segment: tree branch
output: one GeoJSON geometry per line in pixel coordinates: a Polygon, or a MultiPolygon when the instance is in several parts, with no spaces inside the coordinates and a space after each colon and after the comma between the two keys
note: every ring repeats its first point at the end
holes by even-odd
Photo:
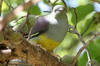
{"type": "Polygon", "coordinates": [[[72,66],[75,65],[76,61],[77,63],[78,58],[84,49],[87,48],[87,47],[90,43],[92,41],[97,37],[100,35],[100,31],[99,33],[94,34],[87,43],[88,44],[84,46],[80,48],[80,49],[77,53],[77,54],[74,59],[74,61],[72,65],[72,66]]]}
{"type": "Polygon", "coordinates": [[[77,28],[77,26],[78,18],[76,10],[76,8],[72,8],[74,9],[75,19],[76,17],[75,23],[76,21],[75,25],[76,30],[77,28]]]}
{"type": "Polygon", "coordinates": [[[62,1],[64,5],[66,10],[64,11],[67,11],[67,5],[64,0],[62,0],[62,1]]]}
{"type": "Polygon", "coordinates": [[[16,59],[16,58],[19,59],[24,60],[32,64],[36,64],[46,66],[72,66],[69,64],[65,65],[67,64],[65,64],[50,53],[44,49],[39,45],[35,44],[30,44],[27,40],[26,42],[25,38],[23,38],[19,41],[22,41],[18,44],[14,43],[13,44],[10,38],[8,38],[12,36],[10,35],[14,32],[10,29],[9,31],[7,27],[7,31],[5,28],[5,31],[3,33],[5,39],[2,44],[4,44],[5,45],[11,49],[11,53],[7,54],[6,52],[6,54],[2,53],[0,53],[0,61],[4,62],[9,60],[16,59]]]}
{"type": "MultiPolygon", "coordinates": [[[[71,29],[72,28],[73,29],[72,33],[78,34],[77,35],[84,46],[86,46],[87,45],[85,41],[83,40],[81,35],[79,33],[73,26],[69,25],[71,29]]],[[[88,62],[92,60],[91,59],[90,53],[87,47],[85,48],[88,58],[88,62]]],[[[88,65],[91,66],[91,63],[88,65]]],[[[76,61],[75,60],[75,62],[76,62],[76,61]]]]}
{"type": "Polygon", "coordinates": [[[50,0],[48,0],[48,3],[49,5],[51,11],[53,8],[52,4],[50,0]]]}
{"type": "Polygon", "coordinates": [[[55,3],[59,0],[55,0],[54,4],[52,5],[54,6],[57,4],[55,3]]]}
{"type": "Polygon", "coordinates": [[[10,4],[8,0],[4,0],[4,1],[9,8],[10,10],[11,8],[11,10],[15,8],[10,4]]]}

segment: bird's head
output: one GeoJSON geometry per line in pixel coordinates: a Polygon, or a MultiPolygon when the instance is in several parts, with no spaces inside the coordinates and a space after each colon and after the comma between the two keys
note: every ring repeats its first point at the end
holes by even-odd
{"type": "Polygon", "coordinates": [[[59,14],[63,12],[64,12],[64,6],[62,5],[57,5],[53,8],[53,12],[56,14],[59,14]]]}

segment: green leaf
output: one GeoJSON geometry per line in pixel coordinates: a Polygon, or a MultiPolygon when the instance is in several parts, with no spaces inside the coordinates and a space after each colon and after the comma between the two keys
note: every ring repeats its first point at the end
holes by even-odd
{"type": "Polygon", "coordinates": [[[88,30],[85,32],[84,36],[85,35],[86,35],[95,31],[97,26],[97,24],[95,24],[95,21],[91,22],[92,21],[92,17],[91,19],[88,19],[85,21],[83,26],[81,26],[82,24],[79,26],[83,27],[79,30],[82,30],[80,31],[81,35],[83,31],[84,32],[86,29],[88,30]],[[87,29],[87,28],[88,27],[90,28],[87,29]]]}
{"type": "Polygon", "coordinates": [[[79,66],[86,66],[86,63],[88,59],[87,58],[87,54],[85,53],[80,57],[79,62],[79,66]]]}
{"type": "MultiPolygon", "coordinates": [[[[91,56],[91,58],[99,62],[100,64],[100,50],[99,52],[100,49],[100,43],[99,44],[97,43],[96,44],[96,40],[95,42],[91,42],[89,46],[88,46],[91,56]]],[[[85,52],[80,58],[79,62],[79,66],[85,66],[87,61],[87,56],[85,52]]],[[[100,42],[100,37],[98,39],[97,37],[97,42],[99,41],[100,42]]]]}
{"type": "Polygon", "coordinates": [[[30,14],[36,15],[40,15],[41,13],[39,8],[38,5],[32,5],[30,9],[30,14]]]}
{"type": "MultiPolygon", "coordinates": [[[[93,11],[93,5],[83,5],[78,7],[77,6],[76,10],[78,18],[78,22],[84,19],[87,15],[93,11]]],[[[76,21],[75,23],[76,17],[73,9],[72,11],[72,22],[75,26],[76,21]]]]}
{"type": "Polygon", "coordinates": [[[89,49],[91,53],[92,58],[98,60],[96,61],[100,62],[99,56],[100,58],[100,51],[99,53],[100,47],[100,36],[98,37],[94,40],[94,42],[89,45],[89,49]],[[98,44],[98,42],[99,42],[99,43],[98,44]]]}

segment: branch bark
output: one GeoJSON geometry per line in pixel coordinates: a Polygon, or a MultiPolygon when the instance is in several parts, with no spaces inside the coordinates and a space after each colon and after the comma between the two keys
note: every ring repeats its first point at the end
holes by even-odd
{"type": "MultiPolygon", "coordinates": [[[[81,35],[79,33],[73,26],[69,25],[70,28],[74,30],[70,32],[73,33],[75,33],[79,38],[83,45],[86,46],[88,44],[83,40],[83,39],[81,35]]],[[[88,60],[88,62],[91,61],[91,56],[89,51],[87,47],[85,49],[85,50],[87,54],[88,60]]],[[[89,65],[90,66],[92,66],[90,62],[89,65]]],[[[73,62],[75,61],[76,63],[75,59],[73,62]]],[[[74,65],[75,64],[73,64],[73,65],[74,65]]]]}
{"type": "Polygon", "coordinates": [[[4,37],[5,39],[2,44],[3,44],[10,48],[11,49],[11,53],[6,54],[8,53],[4,54],[5,53],[0,53],[0,61],[4,62],[7,61],[14,59],[19,59],[24,60],[34,65],[35,64],[41,65],[44,66],[70,66],[72,65],[68,64],[67,65],[62,62],[62,61],[58,59],[50,53],[42,48],[40,48],[42,47],[36,44],[31,44],[24,38],[21,39],[20,42],[21,40],[20,44],[12,43],[10,39],[8,38],[12,35],[10,34],[14,32],[10,29],[9,31],[7,27],[7,30],[3,32],[4,37]]]}
{"type": "Polygon", "coordinates": [[[87,48],[91,41],[92,41],[97,37],[100,35],[100,31],[99,33],[94,34],[89,40],[87,43],[87,45],[85,45],[82,47],[80,49],[77,53],[75,57],[74,61],[72,65],[75,65],[76,61],[77,63],[78,58],[84,49],[87,48]]]}

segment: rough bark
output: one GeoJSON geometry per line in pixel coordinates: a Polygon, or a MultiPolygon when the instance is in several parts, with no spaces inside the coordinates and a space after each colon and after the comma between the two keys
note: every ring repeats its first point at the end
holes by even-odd
{"type": "Polygon", "coordinates": [[[13,44],[9,38],[12,32],[13,32],[10,28],[8,31],[8,28],[4,30],[2,34],[4,35],[4,41],[0,44],[4,44],[3,45],[10,48],[11,49],[11,53],[4,53],[0,52],[0,61],[4,62],[7,61],[14,59],[19,59],[24,60],[32,64],[46,66],[72,66],[69,64],[65,65],[67,64],[65,64],[60,60],[54,56],[49,52],[44,49],[40,46],[36,44],[32,43],[34,44],[29,43],[25,38],[23,38],[19,41],[22,41],[18,44],[14,43],[13,44]]]}

